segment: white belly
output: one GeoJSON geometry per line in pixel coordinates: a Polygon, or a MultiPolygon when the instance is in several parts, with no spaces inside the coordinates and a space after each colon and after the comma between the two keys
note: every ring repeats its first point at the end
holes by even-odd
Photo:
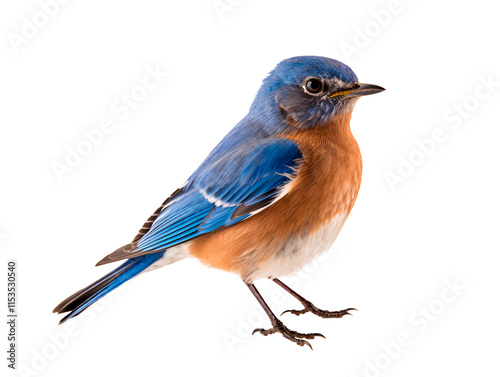
{"type": "MultiPolygon", "coordinates": [[[[315,233],[309,236],[296,236],[290,239],[261,266],[250,275],[247,280],[251,281],[262,278],[273,278],[288,275],[299,270],[314,259],[317,256],[330,248],[341,230],[347,218],[347,213],[344,212],[339,214],[315,233]]],[[[146,269],[141,274],[145,273],[176,262],[185,258],[193,257],[189,251],[190,241],[171,248],[166,251],[164,256],[146,269]]]]}
{"type": "Polygon", "coordinates": [[[337,237],[345,222],[348,214],[344,212],[337,215],[330,222],[325,225],[318,231],[312,235],[303,237],[297,236],[289,240],[257,270],[254,272],[248,280],[250,281],[261,278],[273,278],[291,274],[299,270],[315,258],[316,256],[330,248],[337,237]]]}
{"type": "Polygon", "coordinates": [[[191,257],[189,250],[189,242],[187,242],[170,248],[166,251],[162,258],[161,258],[148,267],[143,271],[139,275],[162,267],[176,262],[181,260],[185,258],[191,257]]]}

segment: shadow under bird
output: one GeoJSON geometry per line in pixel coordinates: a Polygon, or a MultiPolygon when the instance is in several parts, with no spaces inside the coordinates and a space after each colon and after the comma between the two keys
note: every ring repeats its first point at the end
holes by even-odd
{"type": "Polygon", "coordinates": [[[307,340],[322,335],[317,333],[300,333],[287,328],[273,313],[255,287],[254,281],[261,278],[271,279],[303,304],[303,309],[285,311],[297,315],[309,312],[325,318],[339,318],[356,309],[329,311],[319,309],[277,278],[296,272],[319,254],[331,247],[347,218],[357,198],[362,172],[362,160],[358,145],[350,130],[350,120],[354,105],[359,97],[384,91],[383,87],[359,83],[356,75],[347,65],[327,57],[301,56],[287,59],[279,63],[264,80],[246,116],[228,133],[184,184],[165,201],[146,222],[132,241],[103,258],[97,265],[126,260],[120,266],[90,285],[67,298],[53,310],[57,313],[69,312],[60,323],[76,316],[102,297],[133,277],[189,257],[195,257],[205,265],[238,274],[270,318],[272,328],[253,330],[264,335],[279,333],[300,346],[311,345],[307,340]]]}

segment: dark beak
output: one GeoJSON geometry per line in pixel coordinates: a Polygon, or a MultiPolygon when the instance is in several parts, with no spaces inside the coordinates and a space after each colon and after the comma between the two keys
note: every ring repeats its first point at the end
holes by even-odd
{"type": "Polygon", "coordinates": [[[359,84],[355,87],[347,90],[342,90],[331,95],[330,97],[333,97],[341,95],[345,95],[349,97],[363,96],[368,95],[375,94],[385,90],[384,88],[376,85],[370,84],[359,84]]]}

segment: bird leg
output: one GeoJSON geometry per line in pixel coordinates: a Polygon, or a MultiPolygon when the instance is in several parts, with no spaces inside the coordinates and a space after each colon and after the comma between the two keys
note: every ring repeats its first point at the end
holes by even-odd
{"type": "Polygon", "coordinates": [[[341,318],[345,315],[352,315],[349,311],[356,310],[358,309],[352,308],[338,311],[329,311],[320,309],[316,307],[309,301],[304,298],[294,291],[292,289],[276,278],[274,278],[273,281],[284,289],[304,305],[304,309],[300,310],[288,310],[284,311],[281,315],[288,312],[293,314],[298,315],[310,312],[320,317],[325,318],[341,318]]]}
{"type": "Polygon", "coordinates": [[[312,347],[309,342],[300,338],[310,339],[314,339],[316,336],[325,338],[322,334],[316,333],[300,333],[289,329],[276,317],[262,297],[254,285],[247,283],[248,287],[262,307],[270,319],[273,328],[265,330],[261,328],[255,329],[252,333],[252,335],[257,332],[259,332],[266,336],[277,332],[282,334],[285,338],[295,343],[300,346],[308,345],[312,351],[312,347]]]}

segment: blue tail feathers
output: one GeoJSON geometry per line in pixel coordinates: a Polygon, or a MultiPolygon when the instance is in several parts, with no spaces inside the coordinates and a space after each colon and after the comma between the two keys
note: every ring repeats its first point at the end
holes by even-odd
{"type": "Polygon", "coordinates": [[[104,296],[124,283],[140,273],[163,256],[164,252],[153,253],[134,258],[128,260],[117,268],[85,288],[77,292],[60,303],[53,311],[55,313],[60,313],[71,312],[60,321],[60,324],[78,315],[91,305],[104,296]]]}

